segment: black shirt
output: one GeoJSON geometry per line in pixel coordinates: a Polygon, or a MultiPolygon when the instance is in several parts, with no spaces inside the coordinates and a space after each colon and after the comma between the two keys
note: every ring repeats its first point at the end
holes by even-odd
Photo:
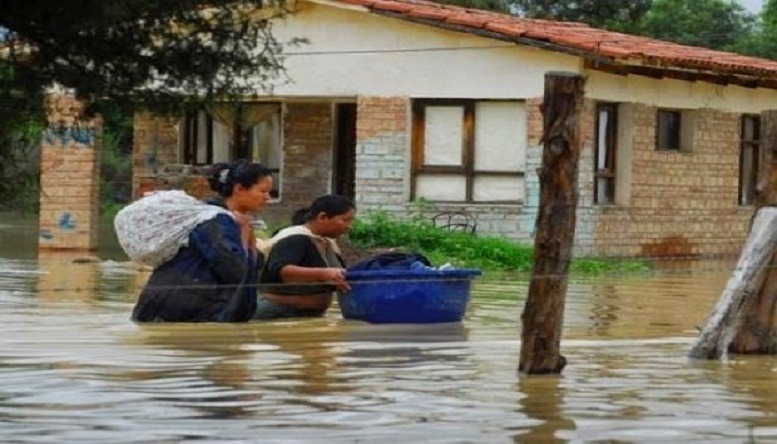
{"type": "MultiPolygon", "coordinates": [[[[268,257],[260,279],[262,284],[271,284],[267,286],[263,286],[262,291],[268,293],[282,295],[308,295],[325,293],[334,291],[334,286],[328,285],[316,284],[312,282],[295,285],[290,284],[274,286],[273,284],[283,284],[280,274],[282,267],[289,265],[311,268],[325,268],[329,267],[318,248],[310,237],[302,234],[298,234],[283,238],[273,245],[268,257]]],[[[337,255],[338,264],[335,266],[343,266],[343,260],[337,255]]]]}

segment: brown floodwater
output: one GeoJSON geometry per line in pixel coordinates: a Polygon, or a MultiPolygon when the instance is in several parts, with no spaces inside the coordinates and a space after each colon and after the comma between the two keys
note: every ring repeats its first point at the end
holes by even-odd
{"type": "Polygon", "coordinates": [[[525,276],[487,275],[476,281],[465,321],[457,324],[376,326],[342,319],[336,307],[323,319],[228,325],[136,325],[127,320],[139,288],[148,276],[125,263],[109,238],[98,263],[74,264],[70,254],[36,253],[34,221],[0,222],[0,442],[310,442],[712,442],[777,442],[777,359],[772,357],[730,357],[727,361],[697,362],[685,358],[698,326],[704,323],[730,274],[734,261],[661,264],[654,272],[636,276],[607,276],[569,281],[562,351],[569,363],[561,376],[530,377],[517,375],[521,310],[529,287],[525,276]]]}

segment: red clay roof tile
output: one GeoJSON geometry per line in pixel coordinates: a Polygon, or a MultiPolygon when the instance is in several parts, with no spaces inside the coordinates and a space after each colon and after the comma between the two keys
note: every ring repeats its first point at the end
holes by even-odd
{"type": "Polygon", "coordinates": [[[408,16],[414,17],[435,20],[444,21],[451,13],[448,11],[440,9],[436,10],[418,9],[413,9],[408,12],[408,16]]]}
{"type": "Polygon", "coordinates": [[[492,22],[485,25],[485,29],[500,34],[511,37],[517,37],[523,35],[526,31],[525,27],[514,24],[506,23],[492,22]]]}
{"type": "Polygon", "coordinates": [[[391,11],[398,12],[407,12],[413,9],[413,5],[402,2],[392,1],[379,0],[375,0],[372,6],[373,8],[391,11]]]}
{"type": "Polygon", "coordinates": [[[445,21],[448,23],[454,24],[461,25],[473,28],[481,28],[485,26],[491,19],[490,17],[480,17],[476,14],[455,14],[448,17],[445,21]]]}
{"type": "Polygon", "coordinates": [[[777,78],[777,61],[762,59],[697,47],[693,47],[632,35],[592,28],[585,24],[521,18],[510,15],[435,3],[423,0],[336,0],[345,3],[361,5],[372,11],[392,11],[391,17],[411,19],[424,18],[426,23],[443,27],[454,25],[457,31],[470,29],[474,32],[483,29],[508,39],[521,37],[521,43],[531,44],[531,40],[556,45],[557,49],[572,51],[585,56],[600,56],[616,59],[634,58],[641,59],[644,64],[653,66],[686,69],[703,69],[721,74],[737,74],[777,78]]]}

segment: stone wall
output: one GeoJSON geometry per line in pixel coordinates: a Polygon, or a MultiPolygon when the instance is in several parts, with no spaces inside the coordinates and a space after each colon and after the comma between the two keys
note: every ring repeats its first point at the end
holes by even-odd
{"type": "Polygon", "coordinates": [[[360,210],[381,210],[403,215],[407,209],[409,168],[408,139],[409,135],[408,124],[409,103],[407,97],[358,97],[357,102],[357,137],[355,182],[356,200],[360,210]]]}
{"type": "Polygon", "coordinates": [[[55,94],[48,97],[48,123],[41,142],[41,153],[39,235],[39,247],[43,249],[76,250],[95,250],[98,245],[99,192],[100,176],[99,159],[101,139],[101,119],[83,116],[83,105],[69,95],[55,94]]]}

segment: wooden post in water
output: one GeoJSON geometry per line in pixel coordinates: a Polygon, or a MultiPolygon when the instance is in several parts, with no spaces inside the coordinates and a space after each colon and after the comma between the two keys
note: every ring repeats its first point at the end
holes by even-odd
{"type": "Polygon", "coordinates": [[[769,110],[761,113],[761,147],[764,151],[763,160],[756,192],[756,211],[744,246],[735,270],[710,317],[690,351],[689,356],[698,359],[717,359],[729,352],[737,354],[777,354],[777,207],[777,156],[777,111],[769,110]]]}
{"type": "Polygon", "coordinates": [[[580,132],[578,126],[583,103],[585,77],[579,74],[552,72],[546,74],[543,108],[543,162],[538,171],[540,186],[540,199],[536,225],[534,263],[528,296],[522,316],[522,328],[519,372],[529,374],[559,374],[567,362],[560,352],[560,342],[563,319],[568,270],[573,246],[578,195],[577,187],[578,167],[581,148],[580,132]]]}

